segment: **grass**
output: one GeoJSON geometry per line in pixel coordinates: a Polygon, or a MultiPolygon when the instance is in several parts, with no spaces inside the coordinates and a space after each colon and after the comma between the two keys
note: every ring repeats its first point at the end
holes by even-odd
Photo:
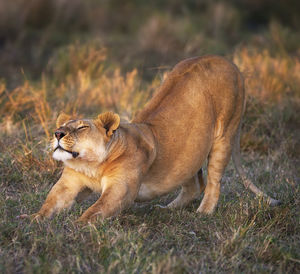
{"type": "MultiPolygon", "coordinates": [[[[30,7],[22,13],[25,1],[19,0],[17,5],[8,4],[0,6],[0,12],[7,11],[0,24],[0,74],[0,189],[0,273],[72,273],[83,272],[124,273],[271,273],[296,273],[300,271],[300,243],[299,130],[300,96],[299,31],[292,27],[292,14],[289,23],[282,24],[274,7],[272,20],[254,33],[245,28],[250,17],[255,15],[250,4],[248,14],[232,1],[212,1],[199,7],[190,3],[183,6],[166,1],[156,1],[151,12],[140,4],[126,5],[114,0],[114,4],[93,5],[77,2],[65,14],[63,1],[51,1],[56,8],[46,17],[35,16],[43,6],[32,0],[30,7]],[[48,143],[55,127],[55,120],[61,110],[82,117],[93,117],[106,110],[118,112],[124,119],[128,119],[149,100],[171,67],[181,58],[215,52],[225,55],[236,63],[245,77],[248,100],[243,124],[241,145],[244,165],[250,178],[271,196],[282,201],[282,205],[272,208],[243,188],[230,162],[222,179],[222,191],[216,212],[210,216],[201,216],[195,212],[202,199],[197,200],[182,210],[160,209],[156,204],[166,204],[175,197],[178,191],[145,204],[136,204],[118,216],[86,226],[78,226],[73,222],[97,199],[96,195],[82,204],[75,204],[72,209],[44,222],[38,223],[17,219],[17,215],[34,213],[39,209],[50,189],[60,176],[62,165],[52,159],[48,143]],[[115,11],[124,11],[129,22],[115,15],[115,11]],[[171,9],[167,14],[159,10],[166,7],[171,9]],[[213,18],[213,24],[205,24],[209,18],[213,18]],[[106,23],[110,17],[111,25],[106,23]]],[[[47,10],[51,10],[50,1],[45,1],[47,10]]]]}
{"type": "MultiPolygon", "coordinates": [[[[46,172],[42,176],[31,170],[30,185],[19,185],[19,191],[17,187],[2,186],[1,203],[1,259],[0,263],[2,272],[87,272],[131,273],[142,272],[164,273],[169,272],[183,272],[196,273],[200,271],[213,272],[291,272],[299,269],[299,199],[299,188],[291,183],[284,171],[290,167],[282,164],[279,170],[271,169],[266,177],[275,183],[268,186],[264,177],[264,184],[260,183],[264,189],[278,193],[277,197],[284,201],[282,207],[270,208],[237,185],[237,180],[232,174],[232,166],[225,175],[226,180],[218,208],[213,216],[199,216],[196,212],[199,201],[182,210],[171,211],[155,207],[155,203],[165,203],[173,198],[174,194],[143,206],[137,205],[115,218],[107,220],[99,220],[93,225],[82,227],[74,226],[74,221],[92,201],[85,202],[84,205],[76,205],[69,213],[65,212],[55,217],[50,221],[39,223],[30,223],[26,220],[22,221],[16,219],[16,215],[26,212],[35,212],[44,199],[49,189],[48,182],[57,178],[57,174],[50,175],[46,172]]],[[[268,165],[269,159],[250,164],[251,170],[262,171],[264,166],[268,165]]],[[[16,183],[24,184],[22,173],[14,178],[8,177],[16,183]]],[[[256,175],[261,178],[263,174],[256,175]]]]}

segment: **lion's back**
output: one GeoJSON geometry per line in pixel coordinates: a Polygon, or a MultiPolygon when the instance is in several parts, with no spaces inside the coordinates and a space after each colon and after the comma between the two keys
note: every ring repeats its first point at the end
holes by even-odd
{"type": "Polygon", "coordinates": [[[178,63],[168,75],[165,80],[149,102],[138,114],[132,122],[147,122],[154,119],[154,114],[160,114],[170,108],[186,109],[185,103],[189,107],[193,104],[197,109],[197,104],[203,107],[202,101],[212,100],[208,103],[215,107],[214,111],[218,114],[223,111],[227,113],[233,110],[228,109],[235,106],[237,101],[244,101],[243,79],[237,67],[231,62],[221,56],[209,55],[204,56],[189,58],[178,63]]]}

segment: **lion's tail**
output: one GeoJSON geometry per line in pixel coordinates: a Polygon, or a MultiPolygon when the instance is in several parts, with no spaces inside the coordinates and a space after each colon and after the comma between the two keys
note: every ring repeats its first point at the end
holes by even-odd
{"type": "Polygon", "coordinates": [[[241,125],[240,125],[235,138],[232,153],[232,158],[237,172],[241,178],[243,183],[246,188],[248,188],[254,193],[258,196],[262,196],[265,197],[268,203],[269,204],[273,206],[279,205],[281,202],[270,197],[256,186],[254,184],[251,180],[248,179],[243,169],[241,164],[240,143],[240,137],[241,125]]]}

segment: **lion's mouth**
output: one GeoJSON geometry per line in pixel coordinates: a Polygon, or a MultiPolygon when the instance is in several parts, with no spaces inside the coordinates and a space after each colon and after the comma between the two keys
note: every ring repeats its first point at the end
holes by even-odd
{"type": "Polygon", "coordinates": [[[79,155],[79,153],[74,151],[70,151],[65,149],[59,145],[54,149],[54,152],[58,149],[62,150],[71,154],[72,154],[73,159],[74,158],[77,158],[79,155]]]}

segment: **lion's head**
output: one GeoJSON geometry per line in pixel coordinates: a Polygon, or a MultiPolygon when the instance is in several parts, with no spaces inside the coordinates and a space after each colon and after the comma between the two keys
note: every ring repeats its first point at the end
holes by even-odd
{"type": "Polygon", "coordinates": [[[107,112],[102,114],[101,114],[95,119],[70,119],[72,117],[63,113],[58,116],[56,123],[57,129],[55,130],[54,137],[52,141],[53,155],[53,159],[65,162],[69,161],[84,160],[90,162],[101,162],[106,158],[107,146],[114,132],[119,126],[120,122],[120,118],[118,115],[111,112],[107,112]]]}

